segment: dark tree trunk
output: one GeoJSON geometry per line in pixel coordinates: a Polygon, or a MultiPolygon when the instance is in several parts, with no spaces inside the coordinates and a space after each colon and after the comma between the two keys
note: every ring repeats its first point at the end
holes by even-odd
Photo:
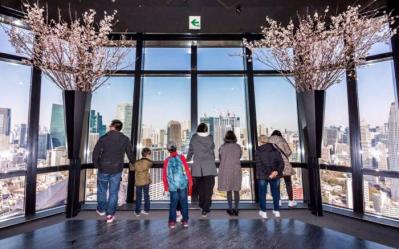
{"type": "Polygon", "coordinates": [[[80,209],[80,201],[82,200],[84,191],[82,184],[81,170],[81,161],[84,157],[84,151],[88,133],[88,127],[91,97],[91,93],[69,90],[64,90],[63,94],[65,117],[65,122],[67,142],[68,159],[70,160],[70,165],[68,183],[68,191],[67,200],[66,215],[68,218],[76,216],[80,209]]]}
{"type": "Polygon", "coordinates": [[[305,155],[307,166],[309,193],[309,208],[314,215],[321,216],[323,215],[322,206],[322,201],[320,181],[320,170],[319,159],[321,156],[321,147],[324,122],[325,98],[325,91],[319,90],[314,91],[310,91],[297,93],[300,132],[304,141],[305,155]]]}

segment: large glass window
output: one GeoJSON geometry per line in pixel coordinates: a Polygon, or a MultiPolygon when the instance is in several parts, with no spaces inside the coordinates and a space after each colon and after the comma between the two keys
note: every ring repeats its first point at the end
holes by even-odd
{"type": "Polygon", "coordinates": [[[168,155],[166,148],[168,141],[173,141],[177,144],[179,153],[187,154],[188,150],[188,146],[191,134],[190,109],[190,77],[145,77],[143,81],[143,97],[142,118],[140,148],[148,147],[152,149],[152,156],[154,161],[163,161],[168,155]]]}
{"type": "Polygon", "coordinates": [[[88,154],[87,161],[91,163],[91,154],[98,139],[108,131],[108,127],[112,120],[115,119],[122,121],[123,125],[122,131],[127,137],[131,138],[132,121],[133,101],[134,81],[134,77],[111,77],[103,86],[93,93],[91,107],[89,122],[88,154]]]}
{"type": "Polygon", "coordinates": [[[187,47],[169,47],[165,48],[153,47],[148,47],[144,49],[144,69],[147,70],[190,70],[191,66],[191,48],[187,47]]]}
{"type": "Polygon", "coordinates": [[[320,159],[320,163],[334,165],[347,166],[351,166],[350,147],[348,112],[347,89],[345,80],[343,82],[334,85],[327,89],[326,93],[325,112],[324,126],[322,148],[322,156],[320,159]]]}
{"type": "Polygon", "coordinates": [[[2,62],[0,60],[0,73],[1,77],[0,82],[0,164],[0,173],[4,173],[17,170],[24,170],[26,167],[26,162],[28,153],[27,148],[28,122],[29,99],[30,95],[31,69],[30,67],[12,63],[2,62]]]}
{"type": "Polygon", "coordinates": [[[235,48],[203,48],[199,47],[198,50],[198,70],[244,70],[244,63],[243,48],[239,47],[235,48]]]}
{"type": "Polygon", "coordinates": [[[43,77],[41,89],[40,118],[40,122],[38,148],[38,167],[66,165],[70,162],[68,162],[66,147],[66,136],[64,118],[64,110],[62,94],[62,90],[52,82],[47,77],[43,77]]]}
{"type": "MultiPolygon", "coordinates": [[[[97,201],[97,178],[98,170],[96,169],[87,169],[86,172],[86,179],[85,200],[88,201],[93,201],[93,202],[97,201]]],[[[123,203],[127,195],[128,177],[128,175],[129,169],[124,169],[122,175],[122,179],[119,192],[118,194],[119,198],[119,203],[123,203]]]]}
{"type": "Polygon", "coordinates": [[[399,219],[399,179],[397,178],[381,177],[366,175],[363,177],[364,183],[364,200],[365,212],[377,215],[381,215],[387,217],[399,219]]]}
{"type": "Polygon", "coordinates": [[[244,77],[199,77],[198,82],[198,112],[199,122],[208,124],[210,134],[214,137],[216,158],[218,161],[218,151],[220,147],[224,142],[224,136],[228,130],[233,130],[238,138],[238,142],[242,147],[243,151],[242,160],[250,160],[249,152],[248,131],[247,127],[246,106],[245,92],[244,77]]]}
{"type": "Polygon", "coordinates": [[[68,171],[62,171],[58,172],[44,174],[37,174],[36,203],[36,210],[40,210],[54,207],[61,206],[66,204],[67,193],[68,187],[68,171]]]}
{"type": "MultiPolygon", "coordinates": [[[[123,61],[121,61],[119,66],[118,69],[119,70],[133,70],[135,69],[136,53],[136,49],[133,47],[127,47],[123,48],[118,48],[118,54],[120,54],[122,53],[126,55],[123,61]]],[[[108,56],[114,57],[116,49],[112,47],[110,47],[108,48],[109,52],[108,56]]]]}
{"type": "Polygon", "coordinates": [[[283,136],[288,143],[293,153],[290,157],[291,161],[296,162],[300,161],[300,152],[298,126],[297,108],[296,99],[296,93],[294,87],[289,84],[283,77],[255,77],[254,81],[255,83],[255,90],[257,126],[257,131],[258,135],[263,135],[270,136],[274,130],[280,130],[283,136]]]}
{"type": "MultiPolygon", "coordinates": [[[[6,32],[10,31],[13,26],[8,24],[2,23],[0,23],[0,52],[8,54],[24,56],[25,55],[17,53],[15,48],[12,45],[6,32]]],[[[30,33],[30,31],[17,27],[14,28],[18,31],[16,32],[22,32],[28,34],[30,33]]]]}
{"type": "Polygon", "coordinates": [[[348,208],[353,210],[353,195],[352,178],[351,174],[342,172],[331,171],[327,170],[321,170],[321,181],[322,199],[323,203],[340,207],[348,208]]]}
{"type": "Polygon", "coordinates": [[[22,177],[17,177],[2,179],[0,179],[0,221],[9,217],[17,215],[20,215],[24,213],[24,208],[25,186],[25,177],[21,176],[22,177]]]}
{"type": "Polygon", "coordinates": [[[361,142],[363,167],[381,170],[390,170],[399,171],[399,111],[398,104],[395,98],[394,93],[393,64],[391,60],[358,67],[358,85],[359,107],[361,127],[361,142]]]}

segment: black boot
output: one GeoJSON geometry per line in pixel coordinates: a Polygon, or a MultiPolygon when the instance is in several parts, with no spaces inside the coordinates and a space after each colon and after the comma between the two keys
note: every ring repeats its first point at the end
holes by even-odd
{"type": "Polygon", "coordinates": [[[233,210],[234,216],[239,216],[239,210],[238,209],[235,209],[233,210]]]}
{"type": "Polygon", "coordinates": [[[231,216],[233,216],[234,215],[234,211],[231,209],[227,209],[226,212],[231,216]]]}

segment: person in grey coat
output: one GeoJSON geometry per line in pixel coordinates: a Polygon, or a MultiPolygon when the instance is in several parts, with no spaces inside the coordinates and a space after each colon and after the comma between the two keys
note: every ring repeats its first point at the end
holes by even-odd
{"type": "Polygon", "coordinates": [[[198,192],[199,196],[199,206],[202,210],[202,216],[205,218],[210,211],[210,209],[212,202],[213,189],[215,184],[215,177],[217,173],[215,161],[215,152],[214,154],[215,145],[212,137],[208,131],[208,127],[205,123],[201,123],[197,129],[197,133],[193,135],[190,141],[188,154],[187,157],[187,161],[193,160],[192,169],[192,174],[195,183],[195,187],[198,192]]]}
{"type": "Polygon", "coordinates": [[[227,191],[227,197],[229,209],[228,208],[227,213],[231,216],[238,216],[239,212],[238,210],[239,202],[240,197],[239,192],[241,190],[242,178],[241,164],[240,160],[242,153],[241,146],[237,144],[237,138],[233,131],[227,131],[224,139],[225,143],[219,148],[220,165],[219,169],[218,182],[218,191],[227,191]],[[234,210],[232,207],[233,195],[234,191],[234,210]]]}

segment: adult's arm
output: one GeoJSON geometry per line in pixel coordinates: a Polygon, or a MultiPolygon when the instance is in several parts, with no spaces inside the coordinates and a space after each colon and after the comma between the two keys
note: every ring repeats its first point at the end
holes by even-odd
{"type": "Polygon", "coordinates": [[[131,143],[129,139],[127,138],[126,137],[125,144],[125,152],[128,158],[130,163],[134,163],[135,159],[133,153],[133,148],[131,143]]]}
{"type": "Polygon", "coordinates": [[[192,146],[193,141],[192,137],[189,144],[189,148],[187,156],[187,161],[191,161],[193,157],[194,153],[193,144],[192,146]]]}
{"type": "Polygon", "coordinates": [[[99,166],[97,165],[98,161],[100,158],[103,148],[103,140],[101,137],[96,144],[93,151],[92,156],[92,161],[95,167],[99,166]]]}
{"type": "Polygon", "coordinates": [[[192,191],[193,182],[191,173],[186,159],[183,154],[182,156],[181,154],[181,159],[183,163],[185,170],[188,180],[189,184],[188,190],[188,194],[191,195],[192,191]]]}
{"type": "Polygon", "coordinates": [[[274,157],[276,164],[276,169],[275,169],[278,173],[278,175],[282,175],[284,168],[284,162],[280,152],[276,150],[275,152],[274,150],[274,154],[273,152],[275,159],[274,157]]]}
{"type": "Polygon", "coordinates": [[[167,158],[164,162],[162,174],[162,177],[164,189],[165,192],[168,192],[168,187],[167,172],[168,159],[167,158]]]}
{"type": "Polygon", "coordinates": [[[284,141],[283,146],[283,148],[282,148],[285,154],[289,159],[290,155],[291,157],[292,151],[288,143],[286,142],[288,141],[284,141]]]}

